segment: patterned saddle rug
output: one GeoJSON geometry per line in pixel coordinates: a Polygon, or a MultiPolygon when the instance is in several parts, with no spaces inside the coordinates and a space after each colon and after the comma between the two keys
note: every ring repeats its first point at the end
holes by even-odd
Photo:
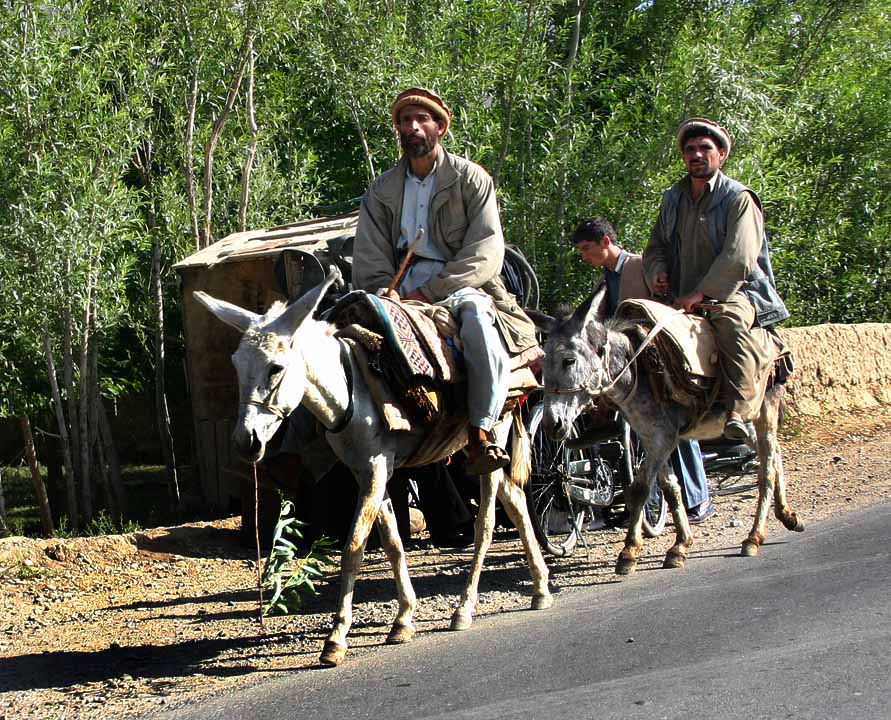
{"type": "MultiPolygon", "coordinates": [[[[340,299],[328,316],[338,329],[337,336],[354,341],[365,351],[369,363],[363,365],[363,371],[391,429],[411,429],[413,420],[429,427],[439,423],[444,415],[463,417],[466,412],[466,391],[463,358],[452,340],[440,334],[433,320],[415,305],[397,302],[361,291],[354,291],[340,299]]],[[[511,390],[510,397],[515,397],[537,386],[537,381],[528,366],[543,355],[539,347],[512,360],[511,390]]]]}

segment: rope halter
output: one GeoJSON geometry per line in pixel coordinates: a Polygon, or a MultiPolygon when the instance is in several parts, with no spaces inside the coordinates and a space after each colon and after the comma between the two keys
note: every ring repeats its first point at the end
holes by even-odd
{"type": "MultiPolygon", "coordinates": [[[[604,379],[608,379],[608,361],[611,349],[608,331],[604,347],[603,359],[599,367],[592,368],[591,372],[582,385],[569,388],[544,387],[544,393],[555,395],[586,392],[594,398],[598,398],[612,389],[625,372],[629,370],[639,356],[675,315],[685,311],[681,308],[666,314],[649,332],[632,356],[614,378],[604,385],[604,379]],[[591,380],[595,373],[598,373],[598,383],[596,387],[591,386],[591,380]]],[[[632,386],[626,396],[615,404],[624,404],[635,394],[638,384],[638,373],[634,373],[632,386]]]]}

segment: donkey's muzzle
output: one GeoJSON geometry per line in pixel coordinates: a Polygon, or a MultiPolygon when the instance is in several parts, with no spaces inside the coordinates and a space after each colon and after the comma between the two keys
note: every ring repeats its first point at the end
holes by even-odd
{"type": "Polygon", "coordinates": [[[250,462],[257,462],[262,459],[265,449],[265,445],[254,430],[239,429],[234,430],[231,438],[236,451],[241,457],[250,462]]]}

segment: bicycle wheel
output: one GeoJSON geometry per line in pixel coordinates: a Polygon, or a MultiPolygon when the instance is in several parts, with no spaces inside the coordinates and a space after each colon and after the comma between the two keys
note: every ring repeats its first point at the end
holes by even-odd
{"type": "MultiPolygon", "coordinates": [[[[587,451],[567,449],[564,442],[555,442],[548,437],[541,425],[544,409],[541,399],[531,404],[525,425],[530,438],[532,458],[530,478],[525,488],[526,500],[535,535],[543,549],[559,558],[573,553],[584,521],[585,507],[571,499],[568,493],[568,485],[574,469],[584,466],[587,451]]],[[[574,427],[572,437],[576,435],[574,427]]]]}
{"type": "MultiPolygon", "coordinates": [[[[668,513],[667,504],[659,484],[655,482],[650,495],[644,507],[642,529],[645,536],[651,538],[659,536],[665,528],[668,513]]],[[[623,490],[627,488],[635,477],[644,457],[644,452],[637,439],[633,434],[630,426],[623,418],[621,422],[623,430],[622,434],[623,458],[621,465],[621,470],[623,490]]]]}

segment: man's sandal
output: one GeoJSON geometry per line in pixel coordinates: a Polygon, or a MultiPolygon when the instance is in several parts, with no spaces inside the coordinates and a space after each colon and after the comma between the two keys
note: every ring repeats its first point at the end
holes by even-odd
{"type": "Polygon", "coordinates": [[[486,441],[474,445],[468,448],[468,459],[464,470],[470,475],[481,475],[488,474],[509,464],[510,458],[506,451],[494,443],[486,441]]]}

